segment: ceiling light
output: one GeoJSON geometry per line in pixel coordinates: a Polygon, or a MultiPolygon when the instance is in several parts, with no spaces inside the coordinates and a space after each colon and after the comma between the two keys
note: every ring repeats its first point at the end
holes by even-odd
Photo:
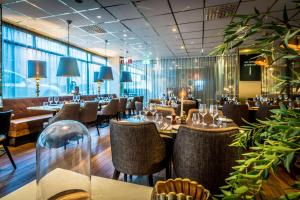
{"type": "Polygon", "coordinates": [[[184,46],[182,44],[181,49],[184,49],[184,46]]]}
{"type": "Polygon", "coordinates": [[[203,47],[201,50],[201,53],[205,52],[204,51],[203,47]]]}
{"type": "Polygon", "coordinates": [[[139,45],[139,48],[142,48],[142,45],[139,45]]]}
{"type": "Polygon", "coordinates": [[[123,37],[127,37],[127,34],[123,34],[123,37]]]}
{"type": "Polygon", "coordinates": [[[101,19],[103,17],[101,16],[97,16],[98,19],[101,19]]]}
{"type": "Polygon", "coordinates": [[[175,36],[176,40],[178,37],[179,36],[175,36]]]}
{"type": "Polygon", "coordinates": [[[172,32],[177,32],[177,30],[174,26],[172,29],[172,32]]]}

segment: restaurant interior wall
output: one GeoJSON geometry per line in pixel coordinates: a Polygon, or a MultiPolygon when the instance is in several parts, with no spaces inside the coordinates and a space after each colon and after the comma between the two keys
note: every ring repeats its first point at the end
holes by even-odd
{"type": "Polygon", "coordinates": [[[120,96],[120,57],[109,57],[108,60],[110,64],[110,67],[112,67],[113,77],[114,75],[114,80],[112,80],[107,82],[108,86],[107,89],[108,93],[113,94],[117,94],[115,95],[120,96]]]}
{"type": "MultiPolygon", "coordinates": [[[[93,78],[94,72],[100,70],[100,66],[105,64],[105,58],[101,56],[88,52],[82,49],[70,46],[70,56],[75,57],[79,67],[80,73],[80,77],[67,78],[61,77],[56,77],[56,73],[60,57],[67,55],[67,44],[35,33],[19,27],[6,23],[4,23],[2,27],[2,43],[3,49],[2,54],[3,62],[2,75],[3,83],[3,98],[14,98],[35,97],[35,81],[27,78],[27,60],[34,59],[45,61],[47,62],[47,78],[40,80],[40,96],[70,95],[70,91],[74,88],[75,84],[79,85],[81,94],[97,94],[97,84],[93,82],[93,78]]],[[[102,84],[101,93],[107,93],[107,85],[102,84]]]]}

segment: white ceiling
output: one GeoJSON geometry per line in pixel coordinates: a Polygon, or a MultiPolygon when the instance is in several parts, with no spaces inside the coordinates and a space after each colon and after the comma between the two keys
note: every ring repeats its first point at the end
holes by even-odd
{"type": "MultiPolygon", "coordinates": [[[[272,4],[274,0],[257,0],[83,0],[83,3],[78,3],[73,0],[6,0],[3,6],[3,19],[7,21],[52,37],[61,40],[66,41],[67,37],[67,27],[66,20],[72,20],[70,35],[70,42],[75,45],[104,54],[104,41],[109,40],[107,56],[124,56],[125,50],[128,50],[128,55],[136,58],[148,56],[153,57],[180,57],[197,56],[209,53],[212,49],[223,41],[223,28],[230,23],[231,18],[227,17],[206,21],[207,15],[212,7],[222,5],[233,4],[237,5],[236,14],[250,14],[256,6],[261,12],[266,10],[268,6],[272,4]],[[98,34],[91,34],[81,29],[82,26],[97,24],[108,33],[98,34]]],[[[292,0],[281,0],[273,7],[274,15],[282,16],[280,11],[285,3],[290,13],[294,10],[292,0]]]]}

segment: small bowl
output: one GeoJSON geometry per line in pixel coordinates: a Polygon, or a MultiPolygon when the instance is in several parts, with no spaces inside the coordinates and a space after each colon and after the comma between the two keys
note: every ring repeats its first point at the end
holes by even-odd
{"type": "Polygon", "coordinates": [[[173,179],[169,179],[166,181],[158,181],[153,189],[152,193],[151,200],[184,200],[182,199],[189,200],[205,200],[209,199],[210,195],[209,191],[205,189],[202,185],[198,184],[196,181],[192,181],[189,179],[176,178],[175,180],[173,179]]]}

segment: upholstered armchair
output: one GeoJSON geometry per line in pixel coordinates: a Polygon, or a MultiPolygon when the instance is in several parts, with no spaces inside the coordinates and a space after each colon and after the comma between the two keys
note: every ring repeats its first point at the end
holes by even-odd
{"type": "Polygon", "coordinates": [[[99,129],[98,125],[97,114],[99,103],[96,101],[87,101],[83,104],[85,105],[81,108],[80,107],[79,121],[87,126],[91,124],[92,123],[96,122],[96,126],[98,135],[100,135],[99,129]]]}
{"type": "Polygon", "coordinates": [[[49,123],[45,125],[47,126],[58,121],[63,120],[72,120],[79,121],[80,104],[74,103],[66,103],[68,104],[64,104],[62,108],[56,115],[49,119],[49,123]]]}
{"type": "MultiPolygon", "coordinates": [[[[192,120],[193,113],[199,113],[199,109],[198,109],[195,108],[191,109],[188,111],[187,120],[192,120]]],[[[205,118],[205,121],[211,122],[212,120],[212,118],[209,113],[207,113],[204,118],[205,118]]],[[[220,110],[218,110],[218,116],[221,117],[223,116],[223,112],[220,110]]]]}
{"type": "Polygon", "coordinates": [[[142,102],[139,100],[141,100],[139,96],[135,96],[132,100],[128,101],[127,104],[126,109],[128,110],[129,114],[134,113],[135,109],[135,102],[137,101],[142,102]]]}
{"type": "Polygon", "coordinates": [[[271,111],[269,110],[275,109],[279,109],[279,106],[277,105],[271,105],[273,106],[265,105],[260,105],[256,113],[256,119],[263,120],[265,120],[271,117],[272,115],[271,111]]]}
{"type": "Polygon", "coordinates": [[[163,113],[161,114],[165,117],[166,116],[170,116],[174,114],[175,114],[175,112],[174,108],[170,107],[166,107],[158,106],[156,107],[157,113],[163,113]]]}
{"type": "Polygon", "coordinates": [[[166,149],[164,141],[160,136],[154,123],[152,122],[144,122],[134,123],[121,121],[111,120],[110,125],[110,136],[112,156],[112,160],[115,170],[113,178],[118,180],[120,173],[124,173],[124,180],[127,181],[127,175],[139,175],[141,176],[148,175],[149,185],[153,186],[153,178],[152,174],[156,173],[166,168],[168,169],[167,165],[168,163],[168,157],[166,154],[166,149]]]}
{"type": "Polygon", "coordinates": [[[205,129],[195,128],[193,127],[181,126],[175,140],[173,151],[173,166],[176,177],[187,178],[197,181],[214,194],[218,192],[220,186],[221,186],[225,183],[225,179],[232,170],[236,159],[238,159],[238,150],[234,147],[229,146],[235,137],[231,137],[238,132],[237,128],[229,127],[231,128],[205,129]]]}
{"type": "Polygon", "coordinates": [[[119,98],[119,107],[118,112],[120,115],[120,117],[122,113],[122,116],[126,115],[126,108],[127,102],[127,98],[119,98]]]}
{"type": "Polygon", "coordinates": [[[228,118],[232,119],[238,126],[242,126],[246,124],[243,120],[243,119],[247,121],[249,120],[249,113],[248,106],[245,104],[240,105],[228,103],[223,105],[223,109],[222,110],[224,115],[228,118]]]}
{"type": "MultiPolygon", "coordinates": [[[[197,102],[193,100],[183,100],[183,110],[187,115],[189,111],[189,110],[195,108],[196,108],[196,106],[197,102]]],[[[180,113],[181,105],[179,104],[176,109],[176,115],[180,115],[180,113]]]]}
{"type": "Polygon", "coordinates": [[[108,120],[109,122],[110,118],[114,117],[118,117],[117,114],[118,114],[119,106],[119,99],[117,98],[114,99],[112,99],[107,105],[102,107],[100,111],[98,111],[97,116],[98,114],[98,120],[100,120],[99,118],[104,118],[108,120]]]}
{"type": "Polygon", "coordinates": [[[143,110],[143,102],[137,101],[135,103],[135,109],[137,114],[139,114],[139,112],[143,110]]]}
{"type": "Polygon", "coordinates": [[[149,103],[160,104],[161,104],[161,100],[159,99],[149,99],[149,103]]]}

